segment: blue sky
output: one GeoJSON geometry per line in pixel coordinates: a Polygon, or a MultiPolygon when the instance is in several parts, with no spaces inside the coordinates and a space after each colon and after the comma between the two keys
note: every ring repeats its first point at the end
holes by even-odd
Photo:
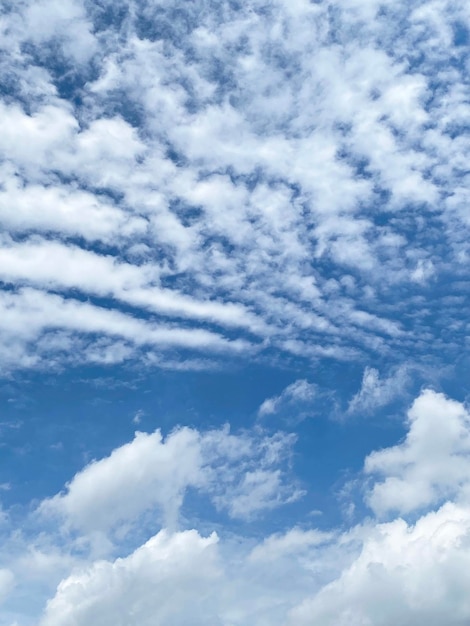
{"type": "Polygon", "coordinates": [[[0,12],[0,626],[188,626],[343,626],[463,626],[470,622],[470,414],[467,408],[470,224],[468,172],[468,89],[470,9],[464,0],[230,1],[24,0],[3,5],[0,12]]]}

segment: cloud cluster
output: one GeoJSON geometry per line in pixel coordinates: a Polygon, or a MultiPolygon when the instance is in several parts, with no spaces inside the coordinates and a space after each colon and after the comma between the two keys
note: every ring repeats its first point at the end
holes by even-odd
{"type": "Polygon", "coordinates": [[[383,482],[377,481],[368,497],[369,506],[378,514],[393,512],[405,514],[434,505],[446,498],[455,498],[457,494],[461,493],[464,486],[468,491],[469,483],[470,457],[470,417],[464,406],[457,402],[449,400],[444,396],[428,390],[422,393],[408,412],[409,430],[402,444],[370,454],[365,461],[365,472],[385,477],[383,482]]]}
{"type": "Polygon", "coordinates": [[[365,499],[381,517],[387,512],[389,519],[367,518],[352,528],[323,530],[305,524],[256,538],[241,534],[209,531],[210,513],[201,522],[206,530],[162,528],[134,547],[118,539],[129,533],[132,523],[140,519],[140,530],[156,528],[141,518],[142,510],[166,506],[170,498],[180,508],[187,486],[212,494],[216,481],[230,498],[229,474],[237,476],[238,485],[248,466],[279,465],[286,439],[261,439],[255,432],[233,435],[225,430],[202,432],[182,428],[163,440],[159,433],[137,435],[133,441],[113,451],[111,455],[87,466],[73,478],[64,492],[42,503],[36,524],[48,516],[50,525],[20,551],[17,532],[7,539],[0,579],[6,610],[19,624],[28,623],[24,605],[20,611],[21,585],[29,582],[30,597],[34,597],[42,571],[43,592],[50,596],[39,623],[43,626],[80,626],[91,623],[162,624],[212,623],[227,626],[301,625],[408,626],[440,625],[463,626],[470,620],[468,596],[470,553],[469,446],[470,416],[464,405],[427,389],[417,397],[408,414],[408,432],[403,443],[370,454],[364,462],[365,499]],[[115,544],[100,555],[82,538],[98,529],[115,544]],[[82,537],[71,552],[70,543],[60,545],[65,523],[80,530],[82,537]],[[51,513],[62,515],[57,535],[52,534],[51,513]],[[59,586],[44,590],[44,572],[59,586]],[[395,489],[393,481],[402,480],[401,489],[395,489]],[[405,517],[393,517],[398,509],[405,517]]]}
{"type": "Polygon", "coordinates": [[[329,626],[391,626],[398,623],[408,626],[437,626],[444,623],[454,626],[463,626],[470,619],[470,606],[468,599],[470,552],[468,540],[470,529],[470,509],[448,504],[437,511],[422,517],[413,525],[408,525],[403,519],[380,525],[370,530],[364,541],[361,552],[351,566],[343,571],[338,579],[326,586],[313,598],[305,601],[292,612],[290,624],[311,624],[329,626]]]}
{"type": "Polygon", "coordinates": [[[186,491],[192,488],[211,497],[215,506],[236,518],[249,519],[258,514],[299,498],[303,492],[288,478],[288,463],[296,437],[280,432],[270,436],[262,433],[231,434],[227,428],[201,433],[194,429],[182,428],[174,431],[164,440],[159,430],[150,434],[137,432],[133,441],[114,450],[108,457],[91,463],[75,476],[64,492],[42,503],[38,512],[46,517],[57,516],[63,520],[64,526],[87,534],[99,532],[108,533],[127,523],[137,521],[146,510],[159,514],[166,527],[174,528],[177,524],[186,491]]]}
{"type": "Polygon", "coordinates": [[[268,398],[259,406],[258,415],[261,417],[277,413],[285,407],[294,406],[304,403],[308,403],[312,401],[316,394],[316,388],[314,384],[310,383],[306,380],[300,379],[289,385],[282,391],[280,395],[268,398]]]}
{"type": "Polygon", "coordinates": [[[7,87],[0,102],[0,148],[2,152],[0,206],[2,214],[0,336],[2,371],[70,362],[118,362],[139,357],[153,364],[203,362],[195,352],[204,352],[206,360],[263,352],[266,348],[312,359],[328,357],[346,360],[390,352],[400,361],[423,352],[422,336],[440,337],[439,326],[446,326],[446,352],[459,345],[458,307],[432,307],[434,320],[415,297],[437,281],[450,299],[459,289],[445,278],[451,263],[465,276],[468,243],[463,172],[467,141],[460,131],[469,111],[464,96],[465,2],[436,1],[416,4],[349,1],[336,8],[328,2],[250,2],[241,6],[203,0],[176,10],[168,3],[67,1],[61,4],[29,1],[5,7],[2,17],[2,48],[10,62],[0,64],[0,74],[7,87]],[[61,297],[65,305],[54,329],[34,319],[29,302],[37,296],[39,309],[61,297]],[[85,300],[96,314],[102,306],[120,315],[121,324],[88,325],[88,313],[75,314],[85,300]],[[179,341],[161,341],[154,325],[170,324],[179,341]],[[19,321],[15,330],[5,320],[13,308],[19,321]]]}

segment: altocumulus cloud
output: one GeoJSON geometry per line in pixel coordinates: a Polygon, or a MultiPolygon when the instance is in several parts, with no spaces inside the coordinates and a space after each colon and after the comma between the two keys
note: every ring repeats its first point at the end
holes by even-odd
{"type": "MultiPolygon", "coordinates": [[[[429,284],[453,263],[465,272],[467,221],[461,168],[466,139],[458,133],[467,111],[463,92],[463,57],[465,49],[451,33],[465,33],[467,10],[464,2],[368,3],[348,2],[337,8],[325,2],[214,4],[206,0],[180,9],[151,2],[93,3],[71,0],[58,6],[53,1],[4,7],[2,47],[6,55],[0,71],[9,91],[1,102],[0,143],[3,154],[0,205],[6,234],[2,234],[1,278],[10,298],[1,302],[2,368],[39,367],[69,362],[68,354],[49,338],[57,329],[69,336],[76,364],[94,362],[96,332],[109,334],[109,345],[126,343],[126,350],[112,350],[116,362],[168,353],[168,363],[191,359],[183,350],[207,352],[230,337],[243,353],[268,347],[312,360],[325,356],[347,360],[392,349],[404,357],[422,357],[423,347],[406,320],[416,319],[428,334],[435,331],[414,297],[417,282],[430,298],[429,284]],[[33,286],[43,294],[59,294],[72,305],[85,298],[96,305],[106,297],[108,307],[124,315],[121,327],[107,333],[79,321],[70,305],[52,330],[48,324],[21,321],[31,315],[19,286],[33,286]],[[125,331],[127,325],[156,318],[184,327],[178,353],[156,337],[151,323],[142,327],[138,337],[125,331]],[[19,320],[13,347],[7,317],[13,306],[19,320]],[[221,341],[199,341],[198,331],[210,325],[221,341]],[[399,284],[401,316],[390,308],[399,284]],[[448,242],[445,248],[436,247],[437,232],[448,242]]],[[[459,344],[459,326],[447,323],[449,346],[459,344]]],[[[444,324],[455,312],[432,307],[444,324]]],[[[445,283],[449,298],[456,294],[452,281],[445,283]]]]}

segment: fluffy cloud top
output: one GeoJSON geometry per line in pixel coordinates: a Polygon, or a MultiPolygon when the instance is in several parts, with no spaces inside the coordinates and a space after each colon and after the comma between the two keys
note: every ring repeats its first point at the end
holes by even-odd
{"type": "Polygon", "coordinates": [[[385,514],[391,511],[402,513],[409,513],[437,503],[447,498],[451,498],[462,492],[463,486],[468,489],[470,464],[470,416],[462,404],[450,400],[443,395],[427,390],[414,402],[408,413],[409,429],[404,442],[394,447],[372,453],[365,461],[365,472],[384,476],[384,480],[375,484],[368,496],[368,502],[376,513],[385,514]]]}
{"type": "Polygon", "coordinates": [[[297,404],[308,403],[312,401],[316,393],[316,389],[315,385],[305,380],[298,380],[285,388],[279,396],[275,396],[264,400],[257,413],[262,417],[268,415],[273,414],[286,407],[293,406],[297,404]]]}
{"type": "Polygon", "coordinates": [[[149,625],[154,623],[181,625],[190,623],[197,624],[223,624],[217,614],[217,606],[212,606],[208,599],[217,600],[212,590],[220,574],[215,547],[218,538],[214,534],[207,538],[200,537],[196,531],[188,531],[172,535],[163,530],[127,558],[119,559],[112,563],[99,561],[87,572],[77,573],[60,584],[55,598],[48,603],[45,616],[40,623],[44,626],[69,626],[88,623],[98,623],[103,626],[130,623],[149,625]]]}
{"type": "Polygon", "coordinates": [[[468,597],[470,554],[468,539],[470,531],[470,509],[448,504],[437,511],[424,516],[414,525],[409,525],[402,519],[370,529],[364,541],[360,555],[336,580],[325,587],[313,599],[305,601],[293,611],[289,622],[292,626],[304,624],[328,626],[391,626],[398,623],[404,626],[438,626],[444,623],[454,626],[464,626],[470,618],[470,604],[468,597]]]}

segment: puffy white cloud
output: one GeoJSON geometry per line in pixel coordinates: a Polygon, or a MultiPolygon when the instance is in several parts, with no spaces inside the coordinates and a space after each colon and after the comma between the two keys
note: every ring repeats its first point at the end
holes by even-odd
{"type": "Polygon", "coordinates": [[[424,390],[414,402],[408,413],[407,434],[403,443],[370,454],[365,461],[365,472],[385,477],[382,482],[378,477],[367,497],[368,502],[378,514],[399,512],[404,514],[425,508],[425,512],[412,523],[399,518],[384,524],[369,520],[350,531],[351,537],[359,541],[359,553],[343,571],[318,592],[291,611],[288,623],[296,626],[303,624],[374,626],[390,626],[397,623],[412,626],[448,624],[462,626],[470,620],[470,604],[468,600],[470,549],[470,509],[468,505],[468,491],[470,418],[463,405],[431,390],[424,390]]]}
{"type": "Polygon", "coordinates": [[[195,530],[172,534],[162,530],[128,557],[111,562],[99,561],[88,570],[76,573],[60,583],[56,595],[48,604],[41,626],[77,626],[82,624],[97,623],[103,626],[128,623],[145,625],[156,624],[208,624],[224,624],[217,612],[217,595],[215,591],[220,573],[216,550],[217,536],[213,534],[204,539],[195,530]]]}
{"type": "Polygon", "coordinates": [[[456,497],[469,482],[470,462],[470,416],[463,405],[431,390],[425,390],[414,402],[408,413],[408,431],[404,441],[396,446],[374,452],[366,458],[365,469],[367,473],[382,476],[385,480],[375,482],[366,500],[376,513],[385,514],[389,512],[408,513],[436,504],[445,499],[456,497]]]}
{"type": "Polygon", "coordinates": [[[113,451],[109,457],[92,463],[74,477],[64,493],[42,503],[41,509],[44,514],[56,512],[65,517],[67,524],[84,531],[108,530],[120,523],[138,518],[141,513],[158,505],[163,509],[167,524],[174,525],[186,490],[189,486],[198,486],[204,483],[200,445],[198,433],[189,429],[183,429],[171,434],[164,443],[159,430],[151,434],[137,433],[133,441],[113,451]]]}
{"type": "Polygon", "coordinates": [[[426,514],[413,525],[401,520],[376,525],[370,524],[354,529],[354,547],[347,535],[338,535],[333,543],[330,536],[314,531],[291,530],[283,536],[271,536],[250,553],[239,541],[237,547],[217,544],[215,535],[204,540],[195,530],[171,534],[163,531],[127,557],[111,561],[100,561],[71,575],[60,584],[54,597],[48,604],[42,624],[84,624],[97,620],[104,624],[112,623],[118,614],[129,623],[155,623],[156,616],[168,624],[187,623],[191,612],[191,623],[203,623],[209,614],[212,623],[226,625],[309,624],[320,625],[391,626],[398,622],[407,626],[448,623],[454,626],[463,626],[469,620],[468,585],[470,511],[454,504],[447,504],[435,512],[426,514]],[[162,580],[171,583],[171,593],[162,580]]]}
{"type": "MultiPolygon", "coordinates": [[[[455,474],[454,456],[466,457],[470,424],[464,405],[427,389],[415,401],[409,413],[407,438],[399,445],[370,454],[366,462],[389,479],[404,465],[410,484],[428,474],[433,487],[442,490],[433,473],[432,459],[436,459],[438,469],[455,482],[446,492],[449,502],[427,501],[431,508],[411,520],[396,517],[385,523],[368,518],[352,528],[321,531],[311,526],[298,526],[266,536],[257,532],[256,538],[230,532],[211,533],[208,513],[201,521],[206,530],[162,530],[136,548],[121,543],[118,555],[97,559],[93,545],[87,556],[82,543],[78,555],[69,554],[67,545],[50,533],[48,547],[43,537],[18,556],[18,547],[6,566],[17,580],[27,580],[33,596],[42,573],[58,583],[57,590],[41,588],[51,596],[40,621],[41,626],[84,626],[89,623],[164,624],[211,623],[226,626],[273,626],[300,625],[409,626],[464,626],[470,619],[468,592],[470,564],[470,514],[465,481],[455,474]]],[[[89,465],[72,479],[65,492],[42,504],[45,510],[52,507],[69,516],[69,522],[88,530],[99,526],[108,533],[114,524],[122,533],[141,515],[142,509],[173,500],[178,507],[185,487],[192,484],[212,497],[224,492],[229,500],[231,488],[250,472],[276,465],[287,453],[285,436],[259,438],[256,432],[231,435],[226,429],[201,432],[182,428],[163,440],[159,433],[137,435],[135,440],[115,450],[110,456],[89,465]]],[[[379,479],[374,485],[380,490],[387,484],[379,479]]],[[[8,540],[4,555],[12,551],[8,540]]]]}
{"type": "Polygon", "coordinates": [[[46,44],[58,39],[62,44],[62,49],[78,63],[82,63],[88,61],[97,48],[97,43],[92,33],[93,25],[87,18],[82,0],[65,0],[59,6],[52,0],[41,0],[37,2],[26,2],[24,9],[25,32],[27,39],[38,44],[46,44]]]}
{"type": "Polygon", "coordinates": [[[160,532],[128,556],[111,561],[98,561],[90,567],[78,569],[58,586],[56,595],[48,603],[40,626],[52,626],[56,624],[78,626],[95,620],[104,625],[118,623],[160,624],[219,624],[223,626],[241,626],[248,622],[255,626],[284,625],[288,607],[296,602],[311,582],[308,567],[320,560],[314,546],[328,539],[320,533],[295,531],[268,539],[266,544],[251,553],[246,542],[239,539],[236,543],[220,540],[214,533],[206,538],[193,530],[174,533],[160,532]],[[298,562],[297,554],[303,545],[303,563],[298,562]]]}
{"type": "Polygon", "coordinates": [[[289,624],[299,626],[303,624],[329,626],[391,626],[398,623],[404,626],[439,626],[444,623],[453,626],[463,626],[470,620],[470,604],[468,598],[470,551],[468,539],[470,531],[470,510],[448,503],[437,511],[424,516],[414,525],[409,525],[402,519],[367,529],[360,555],[341,575],[338,579],[327,585],[313,598],[305,601],[292,611],[289,624]]]}
{"type": "Polygon", "coordinates": [[[226,429],[198,433],[195,429],[183,428],[173,432],[164,441],[159,430],[150,434],[137,432],[133,441],[116,449],[107,457],[89,464],[71,480],[65,491],[42,503],[38,511],[47,517],[57,515],[64,520],[65,527],[89,534],[111,532],[126,523],[135,521],[146,511],[156,511],[168,527],[174,527],[178,520],[185,493],[190,487],[210,495],[218,509],[227,510],[232,517],[246,519],[299,498],[303,493],[294,483],[290,483],[283,466],[285,460],[289,458],[295,438],[279,433],[271,437],[260,433],[233,435],[226,429]]]}
{"type": "MultiPolygon", "coordinates": [[[[54,161],[55,155],[61,152],[64,146],[70,145],[78,128],[78,123],[67,104],[63,102],[56,102],[47,104],[31,115],[26,114],[18,104],[7,105],[1,102],[0,107],[1,116],[0,127],[1,134],[0,147],[8,155],[8,159],[13,166],[13,170],[10,175],[14,175],[18,169],[26,170],[30,176],[36,177],[40,171],[54,161]]],[[[10,181],[10,186],[14,186],[14,182],[10,181]]]]}

